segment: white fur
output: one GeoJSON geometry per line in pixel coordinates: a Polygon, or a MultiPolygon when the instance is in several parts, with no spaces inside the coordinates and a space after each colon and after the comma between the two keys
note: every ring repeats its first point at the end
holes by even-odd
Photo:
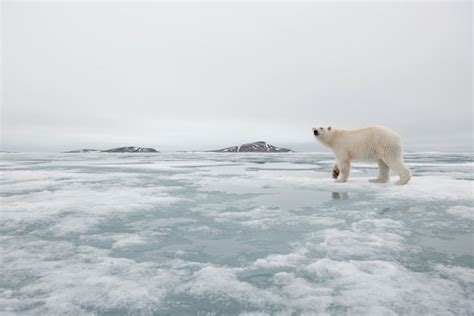
{"type": "Polygon", "coordinates": [[[389,180],[390,169],[394,170],[400,178],[395,184],[405,184],[411,179],[411,172],[404,164],[402,156],[402,146],[400,137],[396,132],[384,127],[370,127],[351,130],[346,130],[331,128],[314,128],[313,131],[316,139],[324,145],[331,148],[335,156],[337,163],[334,167],[337,175],[339,168],[340,172],[337,182],[346,182],[349,176],[351,161],[377,162],[379,166],[379,176],[369,181],[383,184],[389,180]],[[318,135],[315,134],[317,130],[318,135]]]}

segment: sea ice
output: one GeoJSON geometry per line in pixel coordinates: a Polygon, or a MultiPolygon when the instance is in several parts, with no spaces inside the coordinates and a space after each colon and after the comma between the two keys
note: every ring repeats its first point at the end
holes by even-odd
{"type": "Polygon", "coordinates": [[[407,186],[396,186],[392,183],[376,184],[367,182],[377,173],[375,164],[355,164],[349,183],[335,183],[330,176],[333,160],[331,155],[323,153],[302,153],[242,154],[238,153],[80,154],[5,154],[0,155],[0,249],[1,257],[0,314],[87,315],[225,314],[260,315],[286,314],[423,315],[470,315],[474,309],[473,196],[473,155],[466,153],[412,153],[406,155],[407,165],[413,170],[413,178],[407,186]]]}

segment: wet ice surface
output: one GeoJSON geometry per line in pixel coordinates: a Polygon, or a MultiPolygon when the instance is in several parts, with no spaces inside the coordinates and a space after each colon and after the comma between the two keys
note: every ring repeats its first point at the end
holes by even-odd
{"type": "Polygon", "coordinates": [[[345,184],[334,183],[330,178],[333,160],[330,154],[266,154],[182,153],[178,154],[1,154],[0,217],[1,272],[0,287],[0,311],[4,314],[92,314],[109,315],[132,314],[191,314],[213,312],[220,314],[271,314],[308,313],[388,315],[397,314],[448,314],[467,315],[474,310],[473,209],[473,154],[408,154],[406,159],[415,176],[407,186],[373,184],[366,181],[378,173],[374,165],[364,164],[354,165],[350,182],[345,184]]]}

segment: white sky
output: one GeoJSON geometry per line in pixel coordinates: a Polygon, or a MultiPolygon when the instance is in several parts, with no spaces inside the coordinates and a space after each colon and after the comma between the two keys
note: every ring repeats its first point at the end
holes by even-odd
{"type": "Polygon", "coordinates": [[[351,3],[347,2],[281,3],[215,3],[160,2],[56,3],[2,2],[2,122],[2,150],[23,151],[58,151],[82,148],[108,148],[127,145],[150,146],[162,150],[214,149],[264,139],[274,145],[315,152],[323,148],[312,140],[311,127],[320,125],[347,128],[375,125],[386,125],[399,132],[408,148],[460,150],[472,150],[472,71],[472,6],[470,2],[441,2],[351,3]]]}

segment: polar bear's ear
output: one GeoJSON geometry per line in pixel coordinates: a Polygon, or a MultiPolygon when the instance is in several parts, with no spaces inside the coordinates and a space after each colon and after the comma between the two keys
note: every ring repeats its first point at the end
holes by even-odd
{"type": "Polygon", "coordinates": [[[331,127],[328,127],[328,131],[332,130],[331,129],[331,127]]]}

